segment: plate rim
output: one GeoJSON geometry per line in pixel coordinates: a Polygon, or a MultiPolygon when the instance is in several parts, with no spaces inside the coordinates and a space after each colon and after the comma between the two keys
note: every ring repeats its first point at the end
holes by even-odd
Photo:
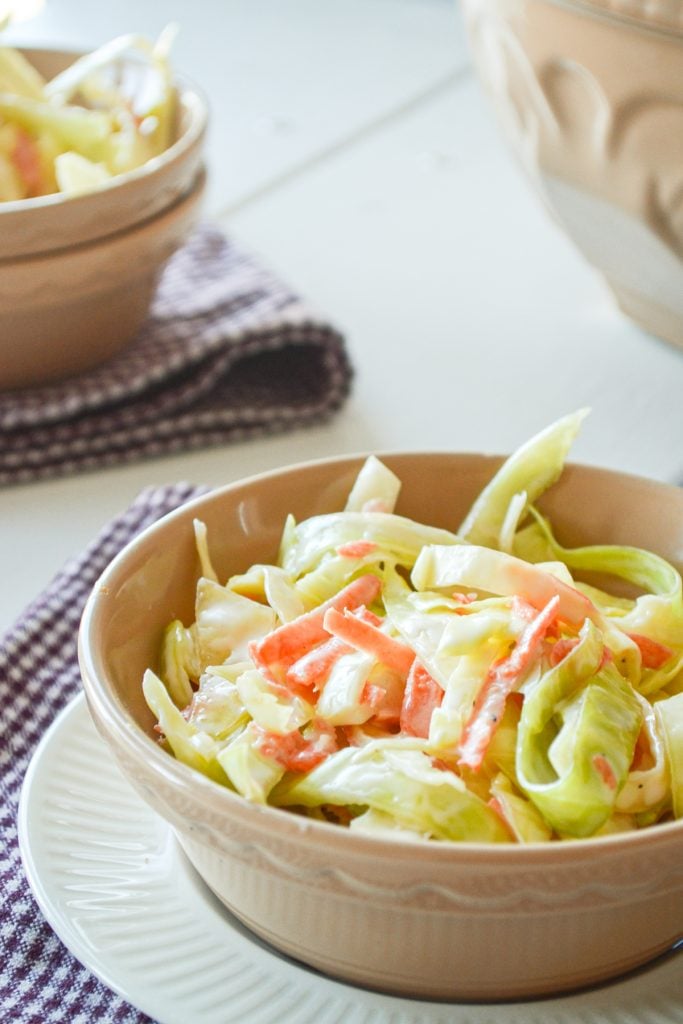
{"type": "MultiPolygon", "coordinates": [[[[355,986],[317,972],[290,960],[255,937],[254,941],[279,963],[284,976],[297,972],[290,978],[292,985],[330,986],[337,989],[349,1011],[356,1000],[360,1013],[378,1024],[393,1024],[398,1021],[438,1024],[447,1019],[452,1024],[485,1024],[504,1024],[509,1020],[545,1020],[573,1024],[589,1021],[594,1015],[595,1024],[614,1024],[620,1018],[604,1015],[610,1004],[609,994],[616,987],[638,978],[638,971],[607,985],[568,994],[527,1001],[495,1002],[474,1002],[434,1001],[406,998],[355,986]],[[590,1008],[597,992],[596,1006],[590,1008]],[[608,993],[602,1000],[599,993],[608,993]]],[[[76,942],[73,923],[49,892],[32,847],[31,830],[45,828],[41,821],[37,826],[31,815],[32,803],[46,756],[73,718],[75,729],[91,728],[98,741],[103,743],[89,714],[85,693],[81,691],[60,710],[36,746],[22,782],[17,814],[18,845],[22,863],[31,891],[43,916],[75,959],[122,999],[160,1024],[173,1024],[166,1011],[155,999],[151,985],[143,994],[130,991],[113,964],[107,967],[106,956],[76,942]]],[[[174,859],[188,873],[188,881],[206,888],[186,858],[180,856],[180,847],[169,826],[132,790],[111,759],[104,762],[120,777],[151,821],[155,820],[175,846],[174,859]]],[[[239,1016],[240,1024],[275,1024],[281,1014],[270,1017],[239,1016]]],[[[683,995],[679,1007],[683,1017],[683,995]]],[[[247,960],[249,951],[240,950],[247,960]]]]}

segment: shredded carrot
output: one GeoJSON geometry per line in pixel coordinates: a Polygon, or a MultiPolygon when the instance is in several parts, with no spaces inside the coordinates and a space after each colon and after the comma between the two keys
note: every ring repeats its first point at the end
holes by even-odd
{"type": "Polygon", "coordinates": [[[554,624],[560,599],[558,594],[549,600],[547,604],[528,625],[510,654],[497,669],[497,674],[502,677],[517,680],[539,651],[547,630],[554,624]]]}
{"type": "Polygon", "coordinates": [[[318,644],[328,639],[328,633],[323,624],[326,612],[331,609],[341,611],[373,603],[381,591],[381,580],[373,574],[366,574],[351,582],[332,598],[311,611],[277,628],[262,639],[249,645],[249,652],[255,664],[270,679],[283,684],[287,670],[290,666],[318,644]]]}
{"type": "Polygon", "coordinates": [[[656,669],[661,667],[672,657],[674,652],[669,648],[650,638],[640,634],[634,633],[629,633],[628,636],[639,647],[643,667],[648,668],[656,669]]]}
{"type": "Polygon", "coordinates": [[[491,667],[480,689],[471,715],[464,727],[460,743],[458,764],[470,768],[475,771],[479,769],[491,740],[503,715],[507,697],[515,689],[524,673],[540,653],[547,630],[555,624],[560,597],[556,594],[538,614],[534,620],[527,625],[511,653],[491,667]]]}
{"type": "Polygon", "coordinates": [[[613,768],[605,756],[598,754],[593,757],[593,764],[600,775],[604,783],[612,790],[616,789],[617,781],[613,768]]]}
{"type": "Polygon", "coordinates": [[[511,606],[511,610],[513,614],[525,621],[532,622],[538,613],[538,609],[528,601],[518,595],[512,597],[511,606]]]}
{"type": "Polygon", "coordinates": [[[656,763],[652,752],[649,735],[646,728],[642,727],[640,731],[635,745],[632,762],[630,768],[631,771],[638,770],[646,770],[652,768],[656,763]]]}
{"type": "Polygon", "coordinates": [[[456,591],[452,593],[452,599],[459,605],[454,610],[455,614],[462,615],[469,614],[468,606],[472,603],[477,600],[478,595],[475,593],[464,593],[456,591]]]}
{"type": "Polygon", "coordinates": [[[363,693],[373,708],[374,713],[370,721],[374,725],[393,732],[399,730],[401,708],[403,701],[405,685],[405,675],[391,668],[384,667],[373,673],[372,682],[366,681],[363,693]]]}
{"type": "Polygon", "coordinates": [[[362,746],[366,739],[365,735],[361,729],[356,725],[345,725],[338,727],[338,729],[345,739],[348,746],[354,747],[358,747],[362,746]]]}
{"type": "Polygon", "coordinates": [[[413,651],[404,643],[385,634],[378,627],[353,616],[347,612],[343,613],[335,608],[330,608],[324,613],[324,626],[327,631],[357,649],[373,655],[378,661],[404,675],[408,673],[415,655],[413,651]]]}
{"type": "Polygon", "coordinates": [[[604,667],[607,664],[614,661],[613,655],[610,649],[605,645],[603,645],[603,649],[599,666],[597,667],[600,669],[604,667]]]}
{"type": "Polygon", "coordinates": [[[354,558],[362,558],[376,550],[379,546],[375,541],[359,539],[359,540],[349,542],[339,546],[336,550],[337,554],[343,557],[354,558]]]}
{"type": "Polygon", "coordinates": [[[356,609],[352,610],[350,614],[365,622],[380,628],[383,621],[381,617],[377,615],[363,605],[356,609]]]}
{"type": "Polygon", "coordinates": [[[554,644],[549,653],[549,661],[552,668],[558,664],[576,647],[579,642],[578,637],[568,637],[557,640],[554,644]]]}
{"type": "MultiPolygon", "coordinates": [[[[344,655],[352,652],[356,649],[336,637],[330,637],[295,661],[286,671],[285,684],[295,692],[303,688],[314,691],[320,691],[333,666],[344,655]]],[[[362,606],[351,613],[371,624],[377,625],[381,624],[381,619],[367,608],[362,606]]],[[[310,693],[309,700],[314,695],[310,693]]]]}
{"type": "Polygon", "coordinates": [[[369,706],[374,710],[378,709],[384,699],[386,692],[381,686],[366,681],[363,686],[359,700],[360,704],[369,706]]]}
{"type": "Polygon", "coordinates": [[[293,663],[286,671],[286,685],[290,687],[307,687],[314,691],[319,691],[335,663],[344,655],[353,651],[352,647],[335,637],[332,637],[317,646],[293,663]]]}
{"type": "MultiPolygon", "coordinates": [[[[551,667],[555,667],[579,644],[579,637],[568,637],[557,640],[550,649],[548,657],[551,667]]],[[[611,650],[607,646],[603,646],[602,656],[598,669],[602,668],[606,664],[614,660],[611,650]]]]}
{"type": "Polygon", "coordinates": [[[518,691],[514,691],[509,694],[508,699],[509,703],[515,706],[521,712],[524,702],[524,694],[518,691]]]}
{"type": "Polygon", "coordinates": [[[316,720],[308,730],[308,736],[296,730],[286,734],[281,734],[257,728],[258,735],[256,746],[260,753],[276,761],[289,772],[305,772],[310,771],[338,749],[338,743],[335,729],[323,720],[316,720]]]}
{"type": "Polygon", "coordinates": [[[400,715],[400,726],[401,732],[410,735],[428,738],[432,713],[441,704],[443,697],[443,689],[424,667],[415,659],[411,667],[406,683],[400,715]]]}
{"type": "Polygon", "coordinates": [[[12,160],[25,186],[28,198],[40,195],[43,190],[43,177],[38,146],[33,138],[21,128],[17,128],[14,147],[11,154],[12,160]]]}
{"type": "Polygon", "coordinates": [[[496,814],[505,828],[508,834],[512,840],[517,841],[517,838],[505,814],[503,806],[497,797],[492,796],[488,801],[488,805],[496,814]]]}

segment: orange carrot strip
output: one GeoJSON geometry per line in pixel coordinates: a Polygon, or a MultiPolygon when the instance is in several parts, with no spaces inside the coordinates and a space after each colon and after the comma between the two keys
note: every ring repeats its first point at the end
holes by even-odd
{"type": "Polygon", "coordinates": [[[573,637],[569,638],[561,638],[554,644],[549,653],[549,660],[551,667],[554,667],[562,661],[579,642],[579,637],[573,637]]]}
{"type": "Polygon", "coordinates": [[[503,807],[500,801],[496,796],[491,796],[487,803],[490,808],[496,813],[512,840],[517,841],[517,838],[510,823],[507,818],[503,807]]]}
{"type": "Polygon", "coordinates": [[[633,758],[630,768],[631,771],[640,770],[647,770],[653,767],[656,763],[652,752],[649,735],[646,728],[641,727],[634,750],[633,758]]]}
{"type": "Polygon", "coordinates": [[[337,547],[336,553],[342,557],[357,558],[361,558],[371,553],[377,549],[379,545],[375,541],[359,539],[359,540],[348,542],[337,547]]]}
{"type": "Polygon", "coordinates": [[[540,653],[546,632],[555,622],[560,601],[559,595],[555,595],[524,630],[518,642],[509,655],[491,667],[479,691],[472,713],[463,730],[460,744],[458,764],[476,771],[480,767],[489,744],[503,715],[507,697],[516,687],[522,675],[540,653]]]}
{"type": "MultiPolygon", "coordinates": [[[[330,637],[297,660],[286,671],[285,684],[294,689],[305,687],[319,691],[335,663],[344,655],[350,653],[355,649],[336,637],[330,637]]],[[[381,619],[362,605],[351,613],[367,622],[377,625],[381,624],[381,619]]]]}
{"type": "Polygon", "coordinates": [[[380,686],[366,681],[363,686],[360,696],[359,703],[370,707],[374,710],[378,709],[386,695],[386,691],[380,686]]]}
{"type": "Polygon", "coordinates": [[[350,653],[355,649],[334,636],[308,652],[292,664],[287,670],[285,679],[286,685],[308,687],[316,691],[321,689],[321,685],[327,677],[333,666],[343,655],[350,653]]]}
{"type": "Polygon", "coordinates": [[[400,715],[400,729],[403,734],[428,738],[432,713],[435,708],[440,706],[443,698],[443,689],[423,666],[415,659],[411,667],[406,683],[400,715]]]}
{"type": "Polygon", "coordinates": [[[451,596],[453,600],[462,605],[467,605],[472,603],[477,600],[478,595],[474,592],[464,593],[465,592],[454,591],[451,596]]]}
{"type": "Polygon", "coordinates": [[[673,655],[673,650],[646,636],[635,633],[628,633],[629,638],[639,647],[643,667],[656,669],[662,667],[673,655]]]}
{"type": "MultiPolygon", "coordinates": [[[[551,667],[555,667],[558,664],[576,647],[579,642],[579,637],[570,637],[557,640],[550,649],[548,657],[551,667]]],[[[607,646],[603,646],[603,650],[599,668],[613,660],[613,654],[607,646]]]]}
{"type": "Polygon", "coordinates": [[[381,580],[373,574],[366,574],[354,580],[330,599],[311,611],[279,627],[260,640],[249,644],[249,652],[256,666],[277,681],[282,682],[287,668],[318,644],[327,639],[328,635],[323,623],[326,612],[331,609],[341,611],[372,603],[381,591],[381,580]]]}
{"type": "Polygon", "coordinates": [[[614,771],[610,763],[603,755],[598,754],[593,757],[593,764],[600,775],[604,783],[612,790],[616,789],[617,781],[614,771]]]}
{"type": "Polygon", "coordinates": [[[34,139],[23,129],[17,127],[16,140],[11,155],[12,160],[21,177],[27,192],[28,197],[34,197],[40,195],[43,189],[43,177],[39,149],[34,139]]]}
{"type": "Polygon", "coordinates": [[[339,748],[335,728],[322,720],[315,720],[306,736],[297,730],[283,735],[256,727],[258,735],[256,746],[260,753],[275,760],[288,771],[299,772],[309,772],[339,748]]]}
{"type": "Polygon", "coordinates": [[[373,683],[366,682],[360,702],[367,701],[373,708],[374,713],[371,719],[371,723],[391,731],[398,730],[400,722],[400,716],[405,687],[405,674],[385,666],[380,671],[373,673],[373,683]]]}
{"type": "Polygon", "coordinates": [[[511,610],[515,615],[525,621],[532,622],[538,613],[538,609],[532,604],[524,598],[518,595],[514,595],[511,601],[511,610]]]}
{"type": "Polygon", "coordinates": [[[375,626],[347,613],[343,613],[333,607],[326,611],[324,618],[324,626],[327,631],[357,649],[373,655],[378,661],[404,675],[408,673],[415,655],[413,651],[405,644],[388,636],[375,626]]]}

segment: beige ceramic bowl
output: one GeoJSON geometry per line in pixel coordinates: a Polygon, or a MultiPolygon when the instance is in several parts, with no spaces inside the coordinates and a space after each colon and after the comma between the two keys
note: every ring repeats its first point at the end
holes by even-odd
{"type": "Polygon", "coordinates": [[[505,135],[552,213],[587,259],[603,274],[622,309],[648,331],[683,346],[683,17],[677,0],[467,0],[464,9],[476,65],[493,102],[505,135]]]}
{"type": "MultiPolygon", "coordinates": [[[[177,104],[176,135],[172,145],[164,152],[133,171],[118,176],[96,191],[71,197],[56,194],[13,202],[0,203],[0,260],[4,261],[86,243],[126,229],[159,213],[190,191],[199,172],[207,128],[208,114],[206,101],[196,88],[178,79],[176,87],[177,104]]],[[[50,78],[70,65],[78,54],[49,50],[24,50],[23,52],[45,77],[50,78]]]]}
{"type": "Polygon", "coordinates": [[[163,266],[185,239],[199,216],[206,177],[201,170],[190,191],[153,217],[120,232],[79,245],[16,260],[0,260],[0,389],[12,389],[43,384],[92,368],[127,346],[144,322],[163,266]]]}
{"type": "MultiPolygon", "coordinates": [[[[299,817],[282,810],[253,805],[174,760],[155,741],[152,718],[143,701],[140,682],[145,667],[156,664],[162,629],[173,617],[191,621],[198,566],[191,521],[196,515],[207,523],[216,568],[224,576],[275,556],[286,511],[300,517],[340,508],[363,459],[353,457],[312,463],[256,477],[218,490],[165,517],[130,544],[102,576],[87,605],[80,634],[81,667],[89,708],[116,762],[142,797],[171,824],[189,858],[218,897],[258,935],[297,959],[350,982],[408,995],[466,999],[512,998],[565,990],[615,976],[669,948],[681,934],[683,923],[683,821],[601,839],[522,847],[391,841],[299,817]]],[[[623,475],[573,465],[544,502],[565,542],[610,541],[642,545],[670,557],[681,556],[683,533],[683,491],[623,475]]],[[[404,483],[399,512],[447,528],[456,525],[501,460],[477,455],[405,454],[385,458],[404,483]]]]}

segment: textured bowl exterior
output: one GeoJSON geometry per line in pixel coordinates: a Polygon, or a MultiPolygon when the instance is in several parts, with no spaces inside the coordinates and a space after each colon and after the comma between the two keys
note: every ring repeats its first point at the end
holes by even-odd
{"type": "MultiPolygon", "coordinates": [[[[291,956],[347,981],[406,995],[466,999],[518,998],[567,990],[615,976],[669,948],[683,933],[683,821],[635,833],[572,843],[496,846],[392,840],[359,834],[268,807],[255,806],[192,772],[163,751],[153,739],[153,721],[141,695],[141,677],[145,667],[156,665],[162,628],[175,616],[190,622],[198,567],[191,522],[197,516],[207,523],[214,562],[221,576],[275,556],[285,511],[298,517],[340,508],[363,457],[349,457],[314,463],[252,478],[197,499],[144,532],[112,563],[95,588],[83,616],[79,645],[84,686],[91,713],[119,766],[144,799],[171,824],[192,863],[221,900],[255,932],[291,956]]],[[[641,479],[572,465],[544,502],[563,543],[605,541],[642,545],[680,562],[683,551],[683,491],[641,479]]],[[[494,457],[438,453],[382,456],[404,481],[399,512],[446,528],[456,525],[501,460],[494,457]]]]}
{"type": "Polygon", "coordinates": [[[0,388],[12,389],[43,384],[95,367],[128,345],[144,322],[163,267],[175,250],[180,246],[199,217],[205,177],[201,171],[189,193],[151,219],[118,234],[82,245],[12,262],[0,262],[0,388]]]}
{"type": "MultiPolygon", "coordinates": [[[[7,261],[83,244],[127,229],[158,214],[190,191],[200,169],[208,121],[208,109],[205,99],[196,87],[178,79],[176,85],[178,110],[176,138],[168,149],[136,170],[118,176],[99,190],[67,198],[57,194],[13,202],[0,202],[0,267],[7,261]]],[[[48,79],[72,64],[77,54],[52,50],[23,50],[24,54],[48,79]]]]}
{"type": "Polygon", "coordinates": [[[464,0],[464,11],[476,67],[492,101],[504,134],[550,211],[589,262],[602,273],[624,312],[652,333],[683,346],[683,219],[680,196],[683,155],[683,18],[680,4],[657,0],[647,4],[624,0],[464,0]]]}

